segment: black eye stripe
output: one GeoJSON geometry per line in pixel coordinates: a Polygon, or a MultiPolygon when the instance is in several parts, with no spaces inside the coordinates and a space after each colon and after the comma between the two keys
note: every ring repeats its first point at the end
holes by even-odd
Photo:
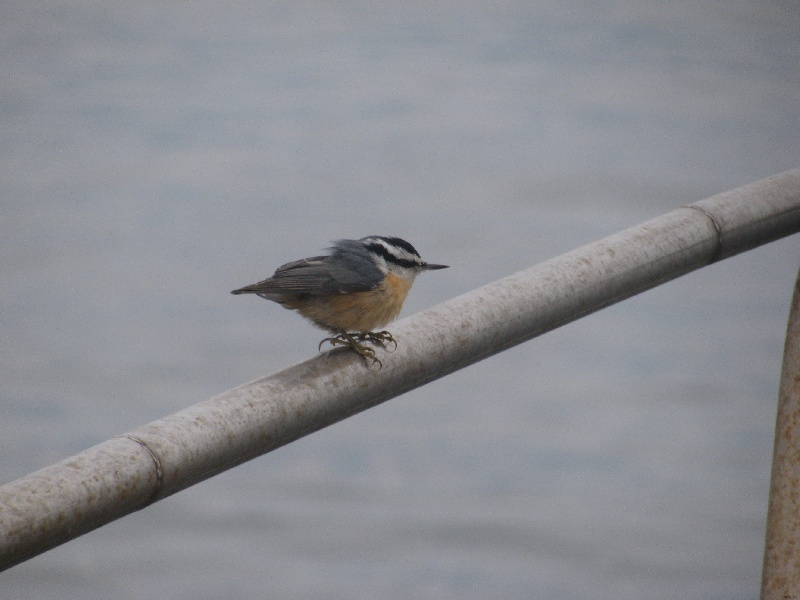
{"type": "Polygon", "coordinates": [[[405,259],[398,258],[387,250],[382,244],[376,243],[370,243],[366,245],[369,250],[380,256],[389,262],[398,266],[411,269],[420,266],[420,262],[417,262],[405,259]]]}

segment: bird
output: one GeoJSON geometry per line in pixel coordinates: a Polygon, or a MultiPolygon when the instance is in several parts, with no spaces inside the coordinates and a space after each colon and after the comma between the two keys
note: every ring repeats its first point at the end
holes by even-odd
{"type": "Polygon", "coordinates": [[[251,294],[276,302],[285,308],[294,310],[320,328],[335,335],[321,340],[318,350],[325,343],[350,348],[363,357],[368,364],[383,365],[367,342],[383,347],[388,343],[398,344],[388,330],[374,331],[392,321],[400,312],[409,291],[417,275],[425,271],[445,269],[448,265],[426,263],[413,245],[401,238],[392,236],[371,235],[357,240],[341,239],[333,242],[326,255],[315,256],[290,262],[278,267],[274,274],[267,279],[232,291],[234,295],[251,294]]]}

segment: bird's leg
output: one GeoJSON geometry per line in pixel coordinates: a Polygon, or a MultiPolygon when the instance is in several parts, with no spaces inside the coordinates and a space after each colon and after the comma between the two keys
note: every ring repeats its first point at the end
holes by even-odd
{"type": "MultiPolygon", "coordinates": [[[[372,341],[384,345],[380,339],[374,339],[370,337],[366,337],[367,334],[351,334],[343,331],[335,336],[326,338],[321,341],[319,345],[319,350],[324,342],[329,342],[333,346],[345,346],[355,351],[366,360],[378,364],[380,369],[383,363],[377,358],[374,350],[360,342],[372,341]]],[[[384,334],[389,332],[380,332],[384,334]]]]}

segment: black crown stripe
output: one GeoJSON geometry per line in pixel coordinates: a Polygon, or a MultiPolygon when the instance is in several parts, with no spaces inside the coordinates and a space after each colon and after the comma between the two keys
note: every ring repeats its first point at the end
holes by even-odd
{"type": "Polygon", "coordinates": [[[409,253],[418,257],[420,256],[416,249],[408,242],[400,238],[388,236],[376,236],[377,238],[382,240],[386,242],[391,245],[399,247],[403,249],[409,253]]]}

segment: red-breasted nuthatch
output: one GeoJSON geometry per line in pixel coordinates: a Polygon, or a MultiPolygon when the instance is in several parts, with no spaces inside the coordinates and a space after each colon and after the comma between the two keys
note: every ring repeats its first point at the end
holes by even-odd
{"type": "Polygon", "coordinates": [[[369,236],[358,240],[337,240],[332,246],[328,255],[311,257],[288,263],[278,268],[272,277],[257,283],[232,291],[232,294],[254,294],[296,311],[319,327],[337,335],[321,340],[320,347],[326,342],[351,348],[366,359],[381,364],[373,350],[362,342],[371,342],[383,346],[386,342],[397,343],[388,331],[373,332],[393,320],[399,313],[416,276],[423,271],[447,268],[447,265],[425,263],[411,244],[399,237],[369,236]]]}

